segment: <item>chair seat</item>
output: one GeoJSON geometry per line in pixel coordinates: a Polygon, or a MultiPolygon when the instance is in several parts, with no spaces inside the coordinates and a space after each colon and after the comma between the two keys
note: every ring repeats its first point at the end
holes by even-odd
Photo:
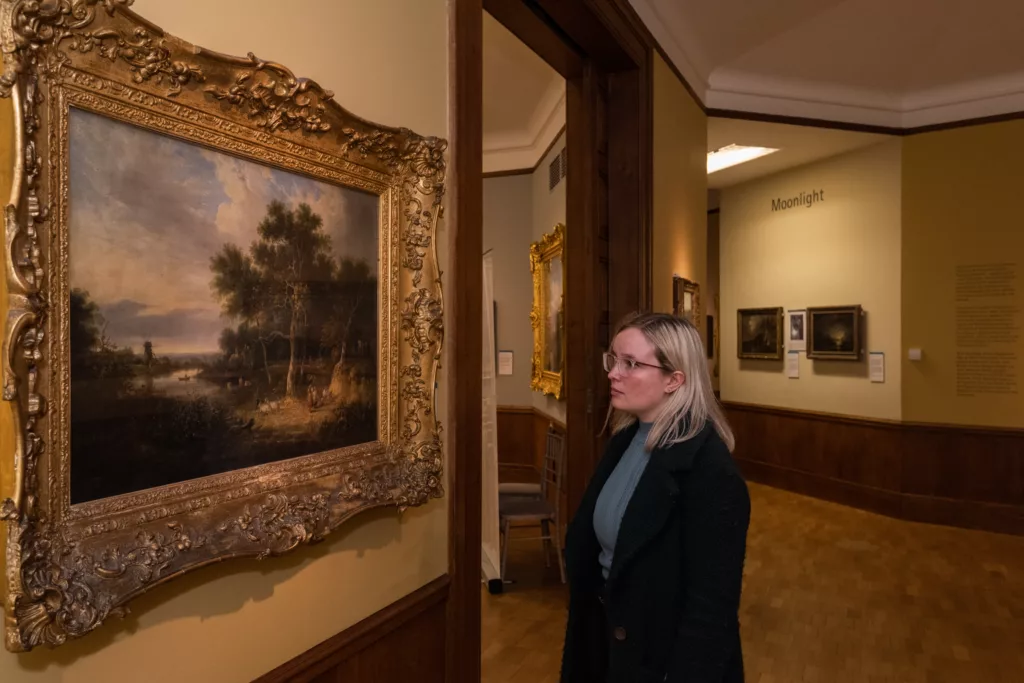
{"type": "Polygon", "coordinates": [[[541,496],[541,486],[537,483],[513,482],[507,482],[498,484],[498,495],[535,496],[541,496]]]}
{"type": "Polygon", "coordinates": [[[553,518],[555,511],[554,505],[549,501],[537,498],[514,497],[499,501],[499,516],[504,519],[521,522],[553,518]]]}

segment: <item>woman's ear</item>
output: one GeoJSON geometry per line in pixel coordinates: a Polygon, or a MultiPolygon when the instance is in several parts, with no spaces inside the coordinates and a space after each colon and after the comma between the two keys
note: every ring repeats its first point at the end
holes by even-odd
{"type": "Polygon", "coordinates": [[[669,380],[664,391],[667,393],[673,393],[683,386],[686,381],[686,375],[681,371],[675,371],[669,376],[669,380]]]}

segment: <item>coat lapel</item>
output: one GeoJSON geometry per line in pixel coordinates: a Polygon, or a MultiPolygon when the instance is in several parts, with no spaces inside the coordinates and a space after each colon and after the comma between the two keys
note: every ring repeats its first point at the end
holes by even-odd
{"type": "Polygon", "coordinates": [[[608,578],[609,585],[613,584],[633,557],[648,543],[658,535],[675,507],[680,491],[674,473],[681,471],[687,471],[692,467],[695,456],[708,437],[710,425],[693,438],[665,449],[657,449],[652,452],[649,463],[641,477],[623,515],[616,543],[613,559],[608,578]]]}

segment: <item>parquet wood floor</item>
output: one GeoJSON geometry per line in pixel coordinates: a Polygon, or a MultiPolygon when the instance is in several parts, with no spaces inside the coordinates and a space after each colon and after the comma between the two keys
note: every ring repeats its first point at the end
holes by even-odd
{"type": "MultiPolygon", "coordinates": [[[[750,483],[753,508],[741,616],[747,683],[1024,683],[1024,538],[904,522],[750,483]]],[[[483,594],[483,683],[555,683],[558,677],[565,620],[566,591],[558,579],[557,566],[545,569],[539,541],[521,541],[510,546],[508,577],[517,581],[501,595],[483,594]]]]}

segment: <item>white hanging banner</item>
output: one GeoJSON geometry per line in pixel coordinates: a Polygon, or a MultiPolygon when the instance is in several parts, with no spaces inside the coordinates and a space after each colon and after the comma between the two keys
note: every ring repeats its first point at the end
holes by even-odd
{"type": "Polygon", "coordinates": [[[494,334],[493,264],[490,253],[483,256],[483,291],[482,304],[483,308],[482,399],[482,442],[481,446],[482,466],[482,498],[481,503],[482,525],[482,574],[485,581],[500,580],[500,537],[498,503],[498,473],[496,373],[494,351],[496,344],[494,334]]]}

